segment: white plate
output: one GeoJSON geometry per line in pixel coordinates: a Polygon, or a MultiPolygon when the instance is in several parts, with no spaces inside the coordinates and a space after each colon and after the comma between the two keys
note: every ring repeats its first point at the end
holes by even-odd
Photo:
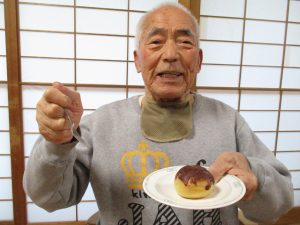
{"type": "Polygon", "coordinates": [[[177,172],[182,166],[175,166],[161,169],[151,173],[144,179],[143,184],[143,188],[146,193],[153,199],[161,203],[172,206],[180,208],[191,209],[211,209],[224,207],[232,204],[240,200],[244,195],[246,190],[244,185],[242,181],[235,176],[230,175],[226,175],[216,184],[212,193],[206,197],[201,199],[187,199],[180,196],[176,192],[174,186],[174,182],[175,176],[177,172]]]}

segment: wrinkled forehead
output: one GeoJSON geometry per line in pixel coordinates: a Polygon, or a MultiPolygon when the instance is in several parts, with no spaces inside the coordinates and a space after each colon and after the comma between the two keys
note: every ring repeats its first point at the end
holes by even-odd
{"type": "Polygon", "coordinates": [[[145,19],[143,24],[142,27],[142,31],[143,35],[147,35],[160,32],[171,32],[180,33],[193,36],[196,36],[196,28],[197,24],[195,24],[194,20],[185,12],[179,9],[172,7],[165,7],[167,8],[162,8],[150,13],[145,19]]]}

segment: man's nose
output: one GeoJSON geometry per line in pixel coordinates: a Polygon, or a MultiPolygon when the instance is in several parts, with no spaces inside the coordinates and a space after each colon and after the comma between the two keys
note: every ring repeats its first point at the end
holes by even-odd
{"type": "Polygon", "coordinates": [[[178,51],[176,44],[176,43],[173,42],[175,41],[170,41],[166,43],[166,46],[165,44],[163,51],[164,49],[163,55],[162,57],[164,61],[169,62],[173,62],[177,61],[179,56],[178,51]]]}

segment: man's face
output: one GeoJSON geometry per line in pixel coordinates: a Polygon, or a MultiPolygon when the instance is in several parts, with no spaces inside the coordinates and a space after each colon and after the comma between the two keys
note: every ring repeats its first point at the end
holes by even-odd
{"type": "Polygon", "coordinates": [[[163,8],[149,15],[144,24],[143,30],[138,49],[134,52],[135,60],[135,64],[138,72],[141,72],[146,86],[146,94],[151,96],[158,101],[174,101],[182,99],[191,89],[195,80],[196,76],[200,69],[202,60],[202,52],[198,47],[196,35],[196,28],[191,18],[185,13],[178,9],[171,7],[163,8]]]}

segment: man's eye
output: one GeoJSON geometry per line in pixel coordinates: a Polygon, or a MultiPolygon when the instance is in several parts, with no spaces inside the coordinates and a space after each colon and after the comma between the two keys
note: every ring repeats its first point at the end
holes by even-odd
{"type": "Polygon", "coordinates": [[[189,40],[181,40],[180,43],[188,45],[193,45],[193,42],[189,40]]]}
{"type": "Polygon", "coordinates": [[[159,40],[154,40],[149,43],[151,44],[161,44],[161,41],[159,40]]]}

